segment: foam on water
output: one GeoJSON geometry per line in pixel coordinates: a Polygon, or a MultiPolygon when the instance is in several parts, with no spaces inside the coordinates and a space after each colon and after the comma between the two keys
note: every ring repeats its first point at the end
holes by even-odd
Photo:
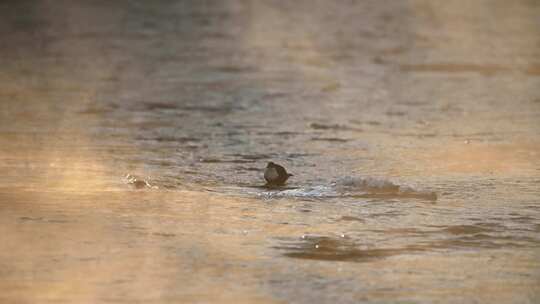
{"type": "Polygon", "coordinates": [[[391,181],[384,179],[379,179],[371,177],[356,177],[348,176],[326,185],[319,185],[295,188],[284,188],[283,190],[279,188],[267,190],[256,194],[265,197],[293,197],[316,198],[330,198],[347,197],[370,198],[412,198],[432,200],[437,200],[437,194],[433,192],[414,189],[413,187],[405,185],[399,185],[391,181]]]}

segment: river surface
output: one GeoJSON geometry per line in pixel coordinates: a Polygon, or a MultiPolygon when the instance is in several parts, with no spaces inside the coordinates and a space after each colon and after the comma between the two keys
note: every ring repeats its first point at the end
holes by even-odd
{"type": "Polygon", "coordinates": [[[0,303],[539,303],[540,297],[540,1],[419,1],[66,1],[1,1],[0,7],[0,303]],[[284,188],[264,188],[263,170],[269,160],[281,164],[294,174],[284,188]]]}

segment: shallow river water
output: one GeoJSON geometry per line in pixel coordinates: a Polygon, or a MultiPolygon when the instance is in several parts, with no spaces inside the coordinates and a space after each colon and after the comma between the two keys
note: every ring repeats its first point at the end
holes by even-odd
{"type": "Polygon", "coordinates": [[[0,303],[538,303],[540,296],[540,5],[539,1],[375,1],[55,1],[0,2],[0,303]],[[284,188],[264,188],[263,170],[268,161],[278,162],[294,174],[284,188]]]}

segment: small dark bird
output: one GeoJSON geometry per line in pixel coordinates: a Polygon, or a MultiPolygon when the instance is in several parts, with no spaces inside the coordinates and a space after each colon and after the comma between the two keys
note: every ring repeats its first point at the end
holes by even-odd
{"type": "Polygon", "coordinates": [[[286,169],[282,166],[274,163],[273,162],[269,162],[264,172],[264,177],[267,182],[267,185],[275,186],[282,185],[285,183],[290,176],[294,176],[291,174],[287,173],[286,169]]]}

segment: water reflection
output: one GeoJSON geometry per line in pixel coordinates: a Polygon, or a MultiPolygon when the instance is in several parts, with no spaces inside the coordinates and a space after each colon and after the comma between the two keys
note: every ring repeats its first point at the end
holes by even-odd
{"type": "Polygon", "coordinates": [[[389,2],[371,1],[264,1],[56,2],[35,0],[23,3],[0,2],[0,227],[3,249],[0,253],[0,302],[247,302],[349,303],[368,302],[508,302],[533,303],[538,297],[540,209],[538,205],[540,175],[538,45],[538,5],[530,1],[457,1],[434,4],[428,1],[389,2]],[[264,189],[262,171],[268,160],[283,164],[296,175],[284,188],[264,189]]]}
{"type": "MultiPolygon", "coordinates": [[[[399,237],[409,238],[412,240],[401,247],[385,247],[386,241],[379,244],[356,240],[344,234],[336,237],[304,235],[299,239],[284,238],[278,239],[278,244],[274,248],[284,252],[285,256],[293,258],[328,261],[368,262],[375,259],[381,259],[397,255],[408,255],[445,250],[489,248],[497,249],[508,248],[517,248],[537,243],[539,239],[531,236],[503,235],[496,233],[509,228],[499,224],[489,223],[480,223],[472,225],[465,225],[445,226],[441,229],[435,230],[422,230],[415,228],[406,228],[375,230],[370,231],[382,235],[395,235],[399,237]]],[[[342,217],[341,220],[358,221],[355,217],[342,217]]]]}
{"type": "Polygon", "coordinates": [[[410,253],[421,250],[418,248],[390,249],[382,248],[361,249],[354,243],[344,237],[340,238],[319,237],[309,236],[303,236],[301,242],[288,242],[274,248],[287,251],[284,255],[293,258],[308,259],[328,261],[342,261],[367,262],[373,259],[379,259],[399,254],[410,253]]]}

